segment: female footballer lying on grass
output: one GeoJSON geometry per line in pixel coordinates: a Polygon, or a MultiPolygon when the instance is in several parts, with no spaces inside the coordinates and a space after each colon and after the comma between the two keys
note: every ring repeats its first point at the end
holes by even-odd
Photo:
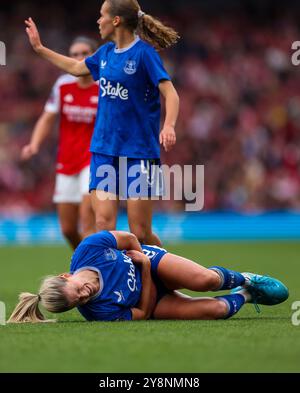
{"type": "Polygon", "coordinates": [[[270,277],[247,273],[242,274],[216,265],[208,269],[182,257],[172,254],[161,248],[153,246],[141,245],[134,234],[117,231],[102,231],[83,240],[77,248],[72,258],[70,272],[46,278],[43,282],[38,294],[22,293],[18,304],[8,322],[14,323],[23,322],[48,322],[39,309],[39,302],[47,310],[54,313],[64,312],[76,307],[86,320],[91,321],[140,320],[151,319],[164,319],[203,320],[226,319],[236,314],[245,303],[273,305],[281,303],[288,298],[288,289],[279,281],[270,277]],[[231,294],[214,297],[190,297],[179,292],[183,288],[199,292],[225,290],[232,290],[231,294]]]}

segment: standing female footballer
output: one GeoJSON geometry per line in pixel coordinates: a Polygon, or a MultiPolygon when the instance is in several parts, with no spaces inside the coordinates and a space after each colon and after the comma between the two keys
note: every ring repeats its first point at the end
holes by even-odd
{"type": "MultiPolygon", "coordinates": [[[[56,168],[56,182],[53,200],[57,205],[58,214],[62,233],[71,245],[75,249],[83,238],[95,232],[95,218],[91,204],[91,198],[89,194],[89,168],[91,156],[89,149],[95,123],[99,90],[99,85],[93,81],[91,76],[82,76],[78,78],[71,75],[66,74],[59,77],[52,90],[51,95],[45,106],[44,111],[37,122],[32,134],[30,143],[23,147],[21,155],[23,160],[27,160],[38,153],[41,145],[53,129],[58,116],[60,116],[58,154],[56,168]]],[[[97,43],[93,40],[86,37],[77,37],[72,43],[69,50],[70,57],[79,61],[91,55],[97,49],[97,43]]]]}
{"type": "Polygon", "coordinates": [[[236,314],[245,303],[273,305],[281,303],[288,298],[288,289],[279,281],[273,278],[249,273],[239,273],[216,265],[208,269],[182,257],[169,253],[165,250],[156,246],[140,245],[135,235],[126,232],[112,231],[102,231],[83,240],[76,250],[72,258],[70,272],[46,278],[42,284],[38,294],[22,293],[18,304],[10,317],[9,322],[46,322],[39,308],[39,302],[47,310],[54,313],[64,312],[76,307],[85,319],[89,321],[143,320],[151,318],[160,319],[203,320],[226,319],[236,314]],[[183,288],[199,292],[225,290],[232,290],[231,294],[214,297],[190,297],[177,291],[183,288]]]}
{"type": "Polygon", "coordinates": [[[137,0],[105,0],[100,11],[100,17],[97,21],[102,39],[110,42],[100,47],[94,55],[82,61],[63,56],[43,46],[35,22],[30,18],[25,21],[30,42],[33,48],[38,54],[63,70],[76,76],[91,75],[100,85],[98,112],[91,147],[92,152],[90,190],[96,218],[97,230],[115,230],[119,200],[126,199],[129,225],[131,231],[144,243],[160,245],[160,240],[152,231],[152,198],[162,194],[160,166],[160,143],[168,152],[176,142],[175,127],[179,110],[179,98],[169,76],[165,70],[160,57],[154,48],[159,49],[167,48],[176,43],[179,37],[177,33],[151,16],[142,12],[137,0]],[[166,106],[166,115],[163,127],[160,133],[160,92],[164,98],[166,106]],[[144,179],[145,186],[132,187],[140,177],[144,179]],[[126,161],[118,159],[126,156],[126,161]]]}

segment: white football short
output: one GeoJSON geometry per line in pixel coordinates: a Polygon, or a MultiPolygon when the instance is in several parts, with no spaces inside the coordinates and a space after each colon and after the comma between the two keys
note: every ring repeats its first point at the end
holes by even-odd
{"type": "Polygon", "coordinates": [[[68,175],[57,173],[56,178],[55,189],[53,199],[53,203],[81,203],[84,195],[89,195],[89,178],[90,168],[91,167],[87,166],[79,173],[75,175],[68,175]]]}

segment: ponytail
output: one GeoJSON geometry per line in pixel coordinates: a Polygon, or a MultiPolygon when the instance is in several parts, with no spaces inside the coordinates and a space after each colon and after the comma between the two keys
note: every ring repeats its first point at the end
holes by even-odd
{"type": "Polygon", "coordinates": [[[19,296],[19,302],[16,307],[8,321],[8,323],[14,323],[29,322],[33,323],[42,322],[55,322],[55,320],[46,320],[44,316],[41,312],[38,306],[40,301],[39,295],[35,295],[30,293],[21,293],[19,296]]]}
{"type": "Polygon", "coordinates": [[[46,320],[39,308],[40,301],[42,305],[47,311],[54,313],[59,313],[67,311],[74,307],[69,304],[64,288],[67,282],[65,278],[61,276],[48,276],[43,281],[38,296],[30,293],[21,293],[19,297],[19,301],[7,323],[16,323],[29,322],[33,323],[42,322],[56,322],[56,320],[46,320]]]}
{"type": "Polygon", "coordinates": [[[159,50],[167,48],[175,44],[180,38],[177,32],[173,28],[165,26],[162,22],[152,16],[142,12],[139,4],[137,0],[105,0],[109,5],[109,12],[112,17],[118,16],[122,18],[123,24],[126,28],[133,32],[135,32],[144,40],[159,50]]]}
{"type": "Polygon", "coordinates": [[[137,33],[143,40],[147,42],[153,46],[157,49],[164,49],[168,48],[177,43],[180,37],[178,33],[174,29],[163,24],[162,22],[150,15],[146,14],[143,15],[141,14],[138,25],[137,33]]]}

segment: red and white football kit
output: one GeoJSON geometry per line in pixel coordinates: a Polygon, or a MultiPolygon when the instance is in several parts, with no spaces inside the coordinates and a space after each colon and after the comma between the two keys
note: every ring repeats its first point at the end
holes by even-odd
{"type": "Polygon", "coordinates": [[[90,143],[94,128],[97,111],[99,88],[98,83],[93,83],[87,87],[83,87],[79,86],[77,78],[70,75],[63,75],[58,79],[53,88],[50,97],[45,106],[45,112],[52,113],[56,113],[60,115],[59,133],[59,140],[56,170],[57,173],[55,190],[53,199],[55,203],[80,203],[83,195],[88,194],[89,183],[90,143]]]}

